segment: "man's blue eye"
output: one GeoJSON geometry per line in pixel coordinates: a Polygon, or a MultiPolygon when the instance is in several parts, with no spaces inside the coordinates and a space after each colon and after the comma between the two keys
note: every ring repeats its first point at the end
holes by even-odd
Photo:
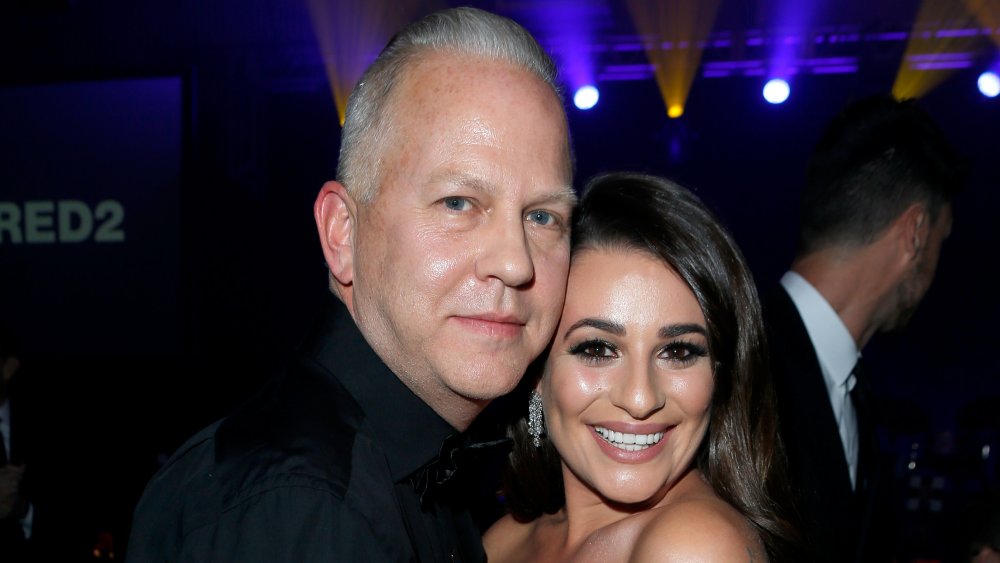
{"type": "Polygon", "coordinates": [[[466,209],[469,204],[468,199],[461,197],[450,197],[443,200],[446,207],[452,210],[458,211],[462,211],[466,209]]]}
{"type": "Polygon", "coordinates": [[[549,225],[555,222],[555,217],[550,213],[546,211],[540,210],[536,210],[529,213],[528,219],[539,224],[544,225],[549,225]]]}

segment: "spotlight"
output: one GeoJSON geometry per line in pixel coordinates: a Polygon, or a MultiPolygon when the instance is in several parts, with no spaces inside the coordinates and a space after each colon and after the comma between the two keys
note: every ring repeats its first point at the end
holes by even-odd
{"type": "Polygon", "coordinates": [[[785,80],[776,78],[768,81],[763,88],[763,96],[768,103],[775,104],[780,104],[784,102],[788,99],[790,92],[790,86],[785,80]]]}
{"type": "Polygon", "coordinates": [[[593,85],[587,85],[578,89],[574,95],[574,103],[576,107],[582,110],[588,110],[594,107],[597,103],[599,99],[599,91],[593,85]]]}
{"type": "Polygon", "coordinates": [[[979,77],[977,82],[979,90],[984,96],[991,98],[997,97],[1000,93],[1000,76],[998,76],[996,72],[990,71],[984,71],[979,77]]]}
{"type": "Polygon", "coordinates": [[[671,104],[668,109],[668,116],[671,118],[679,118],[684,112],[684,107],[679,104],[671,104]]]}

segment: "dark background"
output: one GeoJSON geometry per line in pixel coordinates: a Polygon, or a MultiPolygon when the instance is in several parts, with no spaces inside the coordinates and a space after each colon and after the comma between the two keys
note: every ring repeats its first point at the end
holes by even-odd
{"type": "MultiPolygon", "coordinates": [[[[0,204],[74,199],[94,207],[109,197],[125,204],[124,242],[18,245],[0,237],[0,322],[20,336],[25,367],[21,382],[36,391],[38,409],[49,425],[51,457],[64,460],[69,504],[80,505],[89,520],[80,525],[113,533],[119,558],[124,550],[132,508],[149,476],[183,440],[242,401],[275,371],[303,331],[327,281],[312,221],[311,203],[323,181],[334,178],[339,140],[338,118],[304,0],[149,1],[47,0],[0,3],[0,183],[0,204]]],[[[891,399],[890,430],[881,437],[896,453],[905,535],[901,560],[942,559],[948,550],[949,522],[964,504],[997,481],[998,349],[1000,306],[994,283],[999,144],[1000,99],[986,99],[975,89],[975,78],[997,53],[991,45],[971,68],[960,69],[920,101],[973,166],[969,189],[956,204],[954,233],[945,245],[936,281],[906,332],[877,336],[866,350],[881,394],[891,399]]],[[[653,79],[600,82],[601,103],[587,113],[568,106],[577,159],[577,186],[601,170],[628,169],[668,175],[693,188],[714,208],[737,237],[762,285],[774,283],[793,258],[798,190],[807,157],[824,124],[846,103],[866,94],[889,91],[902,55],[902,43],[871,45],[859,41],[850,54],[860,61],[856,73],[796,76],[788,103],[770,107],[760,96],[763,76],[696,79],[683,118],[669,120],[653,79]]],[[[919,3],[915,1],[865,2],[810,2],[815,27],[855,30],[910,29],[919,3]]],[[[714,28],[734,36],[775,25],[778,1],[724,0],[714,28]]],[[[634,29],[619,1],[556,2],[592,19],[592,41],[600,45],[634,29]]],[[[499,2],[473,4],[512,16],[548,42],[554,23],[537,17],[545,1],[499,2]]],[[[750,54],[712,53],[716,60],[750,54]]]]}

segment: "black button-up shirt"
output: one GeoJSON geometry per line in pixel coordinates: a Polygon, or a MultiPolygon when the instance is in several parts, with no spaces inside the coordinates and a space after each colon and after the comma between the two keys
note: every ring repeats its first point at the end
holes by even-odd
{"type": "Polygon", "coordinates": [[[227,562],[440,561],[485,561],[479,532],[466,510],[445,499],[462,495],[432,495],[422,504],[412,482],[420,469],[437,456],[444,440],[457,432],[398,380],[370,348],[342,305],[334,300],[303,347],[300,356],[274,383],[232,415],[201,431],[180,448],[150,481],[137,508],[126,556],[129,563],[157,561],[227,562]]]}

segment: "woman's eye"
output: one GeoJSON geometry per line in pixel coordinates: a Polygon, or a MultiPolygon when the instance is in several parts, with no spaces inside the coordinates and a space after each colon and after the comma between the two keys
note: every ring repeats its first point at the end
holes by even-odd
{"type": "Polygon", "coordinates": [[[544,226],[549,226],[557,222],[555,215],[547,211],[541,210],[536,210],[529,212],[528,217],[527,215],[528,220],[544,226]]]}
{"type": "Polygon", "coordinates": [[[678,343],[666,346],[663,350],[662,355],[665,359],[686,364],[692,363],[701,357],[707,356],[707,350],[701,346],[688,343],[678,343]]]}
{"type": "Polygon", "coordinates": [[[600,341],[588,341],[576,345],[569,351],[575,355],[580,356],[586,359],[594,359],[611,358],[616,357],[617,353],[616,349],[608,343],[600,341]]]}
{"type": "Polygon", "coordinates": [[[687,347],[671,346],[673,347],[668,347],[665,351],[668,358],[684,360],[691,356],[691,352],[687,347]]]}
{"type": "Polygon", "coordinates": [[[583,351],[585,355],[596,357],[605,357],[613,355],[609,347],[603,344],[596,344],[586,347],[583,351]]]}
{"type": "Polygon", "coordinates": [[[444,205],[449,209],[455,211],[464,211],[471,207],[471,202],[467,198],[455,196],[446,198],[443,201],[444,205]]]}

